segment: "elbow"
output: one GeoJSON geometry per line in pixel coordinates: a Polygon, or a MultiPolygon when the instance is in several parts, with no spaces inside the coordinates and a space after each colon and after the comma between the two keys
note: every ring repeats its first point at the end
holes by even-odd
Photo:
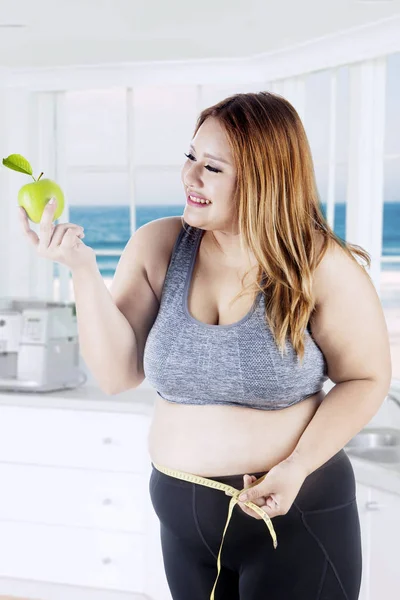
{"type": "Polygon", "coordinates": [[[380,389],[385,396],[388,394],[391,388],[392,384],[392,372],[391,371],[384,375],[380,374],[379,376],[371,377],[370,380],[374,383],[376,387],[380,389]]]}
{"type": "Polygon", "coordinates": [[[120,387],[121,386],[116,387],[118,386],[107,384],[103,384],[99,386],[102,392],[108,396],[115,396],[125,390],[120,387]]]}
{"type": "Polygon", "coordinates": [[[117,395],[118,392],[117,392],[113,390],[104,389],[103,387],[102,391],[108,396],[112,396],[117,395]]]}
{"type": "Polygon", "coordinates": [[[116,377],[111,381],[104,382],[101,386],[102,391],[106,394],[110,396],[114,396],[129,390],[137,388],[145,379],[145,375],[142,368],[140,372],[136,370],[130,369],[128,375],[116,377]]]}
{"type": "Polygon", "coordinates": [[[114,388],[103,388],[103,392],[108,396],[115,396],[127,390],[124,388],[125,389],[118,388],[112,387],[114,388]]]}
{"type": "Polygon", "coordinates": [[[136,379],[127,381],[122,385],[111,387],[104,389],[104,391],[107,395],[114,396],[138,387],[142,382],[144,378],[142,379],[136,379]]]}
{"type": "Polygon", "coordinates": [[[108,396],[112,396],[116,394],[116,392],[112,389],[105,386],[99,386],[101,390],[104,394],[108,396]]]}
{"type": "Polygon", "coordinates": [[[367,379],[370,383],[373,394],[375,394],[376,402],[375,408],[379,409],[390,393],[391,387],[391,380],[386,377],[378,376],[380,377],[372,377],[367,379]]]}

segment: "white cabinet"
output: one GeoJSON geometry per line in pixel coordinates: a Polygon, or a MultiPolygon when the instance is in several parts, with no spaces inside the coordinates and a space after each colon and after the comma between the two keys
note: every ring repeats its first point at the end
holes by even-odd
{"type": "Polygon", "coordinates": [[[363,574],[362,585],[359,600],[398,600],[400,596],[400,553],[399,549],[400,531],[400,496],[363,484],[357,483],[357,496],[362,536],[363,556],[363,574]]]}
{"type": "Polygon", "coordinates": [[[58,525],[62,522],[63,526],[102,529],[113,531],[125,531],[131,533],[142,533],[145,527],[148,508],[147,496],[148,474],[106,472],[83,469],[49,467],[45,466],[0,463],[0,519],[10,521],[18,521],[23,514],[24,521],[40,523],[48,525],[58,525]]]}
{"type": "Polygon", "coordinates": [[[1,405],[0,410],[0,462],[6,462],[77,468],[130,472],[142,472],[149,469],[149,458],[147,450],[147,438],[150,421],[149,416],[135,413],[114,413],[27,407],[1,405]]]}
{"type": "Polygon", "coordinates": [[[396,495],[373,488],[370,503],[371,517],[370,521],[371,531],[371,546],[370,550],[371,562],[370,587],[370,596],[371,600],[382,598],[389,600],[398,600],[400,596],[400,553],[399,549],[400,531],[400,498],[396,495]]]}
{"type": "MultiPolygon", "coordinates": [[[[170,600],[163,566],[158,527],[151,503],[148,488],[151,466],[147,445],[151,415],[138,412],[115,412],[15,406],[1,404],[0,410],[0,595],[10,591],[9,586],[2,588],[1,578],[12,578],[17,581],[34,581],[69,587],[69,599],[82,598],[82,589],[88,589],[88,599],[94,590],[110,592],[112,598],[127,597],[137,600],[170,600]]],[[[20,595],[16,586],[14,593],[20,595]]]]}
{"type": "Polygon", "coordinates": [[[371,531],[370,522],[371,514],[368,509],[368,503],[371,497],[371,488],[358,482],[357,485],[357,501],[358,513],[360,518],[362,553],[362,559],[363,563],[362,568],[362,576],[359,600],[370,600],[369,591],[370,566],[371,562],[370,553],[370,541],[371,531]]]}
{"type": "Polygon", "coordinates": [[[70,527],[58,526],[49,527],[38,523],[0,521],[0,576],[47,581],[60,584],[92,587],[104,589],[134,592],[138,594],[145,592],[146,580],[144,547],[140,535],[129,535],[122,533],[115,533],[89,528],[75,529],[70,527]]]}
{"type": "Polygon", "coordinates": [[[370,600],[369,595],[370,555],[369,556],[370,543],[370,528],[369,524],[370,518],[370,513],[367,508],[370,497],[370,492],[371,488],[362,484],[358,483],[356,485],[357,503],[360,521],[361,530],[362,552],[362,559],[363,563],[362,570],[362,579],[359,600],[370,600]]]}

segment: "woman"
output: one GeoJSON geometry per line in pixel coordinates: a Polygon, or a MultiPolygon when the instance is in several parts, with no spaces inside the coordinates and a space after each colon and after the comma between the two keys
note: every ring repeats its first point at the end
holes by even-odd
{"type": "Polygon", "coordinates": [[[149,491],[159,522],[166,577],[174,600],[321,600],[358,599],[362,562],[359,520],[356,505],[354,472],[343,446],[367,424],[385,399],[391,380],[391,363],[387,329],[379,298],[364,266],[359,264],[352,252],[370,262],[368,252],[341,240],[332,231],[321,213],[309,145],[300,118],[290,103],[278,95],[264,92],[234,95],[201,112],[181,175],[187,201],[182,219],[170,220],[175,242],[168,266],[152,285],[160,304],[157,317],[148,335],[144,351],[144,374],[159,392],[148,442],[153,468],[149,491]],[[326,395],[321,388],[328,377],[336,384],[326,395]],[[246,487],[247,499],[237,496],[246,487]],[[243,293],[250,288],[251,300],[243,293]]]}

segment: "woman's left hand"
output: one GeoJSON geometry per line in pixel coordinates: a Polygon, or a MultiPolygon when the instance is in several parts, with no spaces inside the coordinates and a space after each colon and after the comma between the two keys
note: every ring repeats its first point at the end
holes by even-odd
{"type": "MultiPolygon", "coordinates": [[[[279,463],[266,473],[261,482],[246,490],[247,501],[250,501],[262,508],[270,518],[280,515],[285,515],[290,509],[302,485],[308,474],[305,468],[298,464],[295,460],[289,458],[279,463]]],[[[244,512],[258,520],[262,518],[253,510],[247,507],[243,502],[239,501],[238,504],[244,512]]],[[[249,486],[257,480],[255,476],[244,475],[244,487],[249,486]]],[[[243,494],[238,498],[243,499],[243,494]]]]}

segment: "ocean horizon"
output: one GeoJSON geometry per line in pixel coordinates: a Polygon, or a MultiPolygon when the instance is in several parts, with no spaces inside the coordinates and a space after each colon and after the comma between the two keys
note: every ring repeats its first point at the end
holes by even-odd
{"type": "MultiPolygon", "coordinates": [[[[70,206],[70,222],[83,226],[85,230],[84,243],[96,250],[113,250],[122,251],[131,237],[130,224],[130,207],[126,205],[108,206],[91,206],[70,206]]],[[[384,204],[383,225],[383,241],[382,256],[400,256],[400,202],[388,202],[384,204]]],[[[136,207],[136,229],[148,222],[167,216],[181,216],[184,211],[184,204],[174,205],[149,205],[136,207]]],[[[102,276],[106,278],[113,277],[119,260],[119,256],[97,256],[97,262],[102,276]]],[[[346,223],[346,203],[336,203],[334,233],[344,240],[346,223]]],[[[382,263],[382,270],[400,271],[400,263],[382,263]]],[[[321,203],[324,215],[326,215],[326,204],[321,203]]]]}

